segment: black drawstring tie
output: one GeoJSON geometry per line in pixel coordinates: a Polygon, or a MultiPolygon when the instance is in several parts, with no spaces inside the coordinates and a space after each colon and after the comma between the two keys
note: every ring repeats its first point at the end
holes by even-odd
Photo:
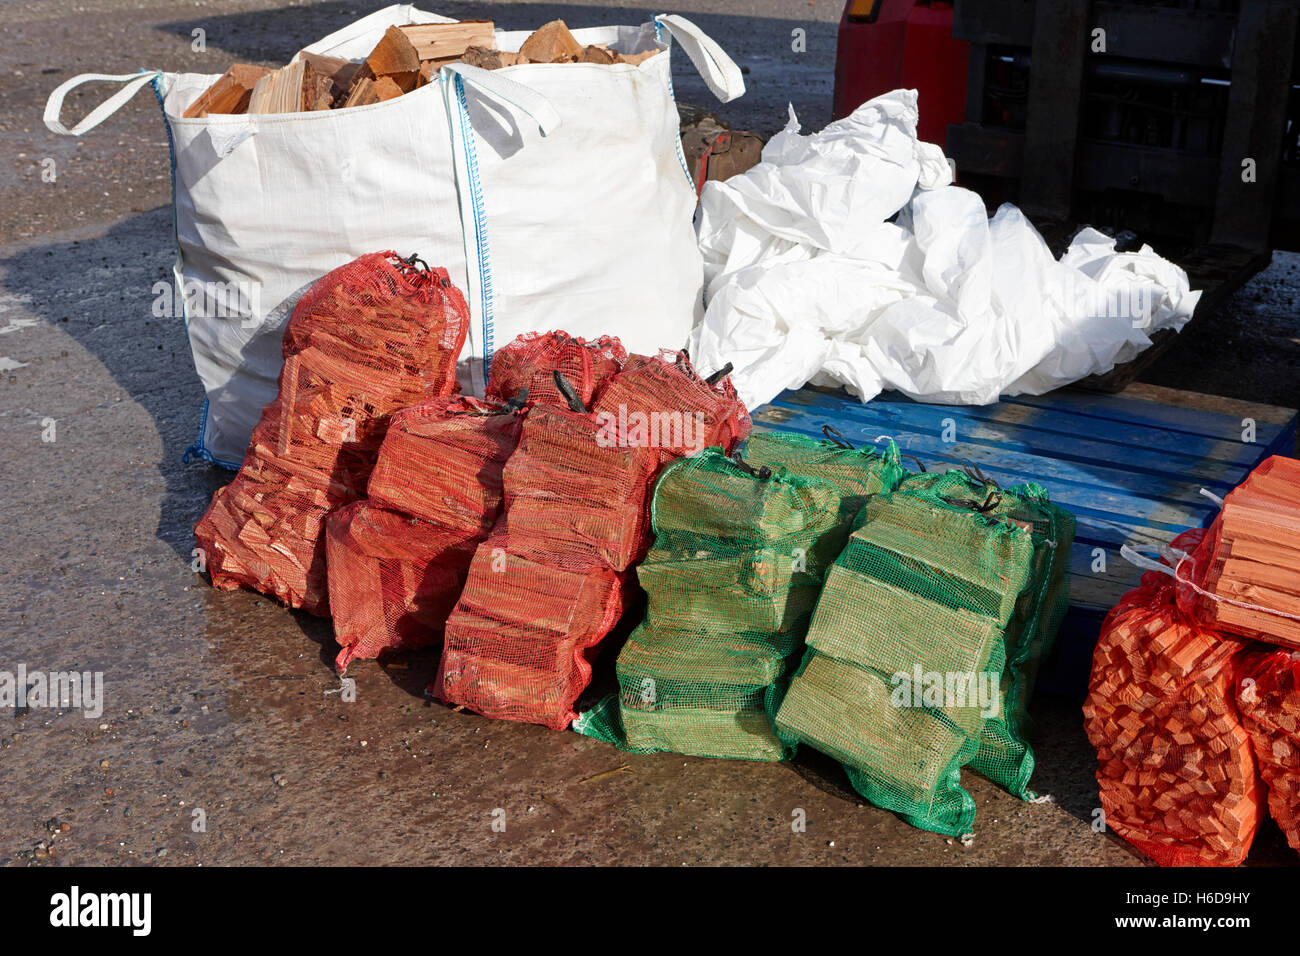
{"type": "Polygon", "coordinates": [[[944,497],[943,500],[955,506],[966,508],[973,510],[981,514],[986,514],[994,510],[1001,504],[1003,497],[1001,493],[995,490],[990,492],[982,504],[972,499],[952,498],[944,497]]]}
{"type": "Polygon", "coordinates": [[[733,366],[732,362],[727,362],[724,366],[710,375],[704,380],[706,385],[713,387],[724,378],[732,372],[733,366]]]}
{"type": "Polygon", "coordinates": [[[557,389],[565,399],[571,411],[585,414],[589,411],[569,380],[558,370],[554,370],[553,379],[557,389]]]}
{"type": "Polygon", "coordinates": [[[731,460],[736,466],[749,475],[760,480],[767,480],[771,478],[773,473],[771,469],[767,466],[762,466],[757,469],[745,462],[738,451],[732,455],[731,460]]]}
{"type": "Polygon", "coordinates": [[[823,425],[822,430],[825,437],[843,449],[852,450],[855,446],[837,429],[830,425],[823,425]]]}

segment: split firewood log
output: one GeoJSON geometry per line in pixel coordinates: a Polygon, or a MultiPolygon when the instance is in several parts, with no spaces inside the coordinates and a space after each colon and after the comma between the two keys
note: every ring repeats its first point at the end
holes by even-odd
{"type": "Polygon", "coordinates": [[[184,111],[183,116],[187,118],[203,117],[212,114],[241,114],[247,111],[254,87],[261,78],[272,72],[269,68],[245,64],[234,64],[184,111]]]}
{"type": "Polygon", "coordinates": [[[387,77],[403,92],[409,92],[415,88],[421,65],[421,57],[416,47],[402,30],[391,25],[365,60],[358,77],[367,77],[375,81],[387,77]]]}
{"type": "Polygon", "coordinates": [[[416,24],[397,28],[415,48],[418,57],[421,61],[434,60],[450,61],[463,56],[469,47],[491,48],[495,47],[495,23],[490,20],[470,20],[450,23],[416,24]]]}
{"type": "Polygon", "coordinates": [[[460,59],[467,64],[490,70],[498,69],[530,62],[526,57],[519,53],[490,49],[478,46],[470,46],[460,59]]]}
{"type": "Polygon", "coordinates": [[[553,63],[576,62],[584,52],[584,48],[574,37],[563,20],[558,19],[549,22],[541,27],[526,39],[518,52],[534,63],[553,63]]]}

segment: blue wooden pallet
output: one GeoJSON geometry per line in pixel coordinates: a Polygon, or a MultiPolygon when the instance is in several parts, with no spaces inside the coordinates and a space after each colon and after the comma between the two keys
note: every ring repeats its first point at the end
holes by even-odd
{"type": "Polygon", "coordinates": [[[1082,699],[1101,620],[1124,592],[1136,584],[1142,573],[1119,556],[1122,544],[1148,548],[1168,541],[1186,528],[1209,525],[1217,509],[1201,488],[1221,497],[1243,480],[1252,468],[1272,454],[1294,454],[1298,417],[1295,411],[1143,385],[1134,385],[1117,395],[1064,390],[1047,395],[1018,397],[981,407],[922,404],[889,392],[865,405],[841,391],[810,388],[787,392],[754,412],[755,428],[789,430],[821,437],[824,424],[833,426],[858,445],[892,436],[903,453],[918,457],[930,472],[971,463],[1004,486],[1031,481],[1046,487],[1053,501],[1074,513],[1079,526],[1072,550],[1071,608],[1058,639],[1057,651],[1040,676],[1040,688],[1082,699]],[[1254,422],[1253,442],[1250,438],[1245,418],[1254,422]]]}

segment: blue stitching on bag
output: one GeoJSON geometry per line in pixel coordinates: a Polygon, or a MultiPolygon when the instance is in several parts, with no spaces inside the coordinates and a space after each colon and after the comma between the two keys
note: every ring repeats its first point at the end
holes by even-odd
{"type": "MultiPolygon", "coordinates": [[[[676,149],[680,164],[693,191],[698,191],[685,157],[680,135],[680,121],[676,138],[676,149]]],[[[673,103],[674,109],[676,111],[676,101],[671,72],[671,59],[670,61],[667,86],[669,96],[673,103]]],[[[663,38],[664,29],[658,20],[652,20],[657,42],[665,42],[663,38]]]]}
{"type": "Polygon", "coordinates": [[[200,440],[186,450],[182,456],[182,464],[188,464],[194,457],[237,472],[243,464],[217,458],[200,442],[205,430],[209,408],[210,400],[205,397],[201,410],[201,419],[199,429],[200,440]]]}
{"type": "Polygon", "coordinates": [[[482,304],[483,354],[483,375],[485,383],[489,377],[493,351],[494,317],[494,301],[490,260],[490,248],[486,227],[485,208],[479,172],[473,129],[469,117],[463,78],[457,74],[455,81],[458,104],[459,120],[464,148],[470,197],[473,212],[479,273],[480,300],[482,304]]]}

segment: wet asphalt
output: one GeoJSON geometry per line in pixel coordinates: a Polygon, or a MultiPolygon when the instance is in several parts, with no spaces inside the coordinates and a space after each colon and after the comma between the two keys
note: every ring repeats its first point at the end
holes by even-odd
{"type": "MultiPolygon", "coordinates": [[[[1091,827],[1098,796],[1077,702],[1040,696],[1037,788],[1053,802],[1023,804],[971,772],[964,779],[978,806],[977,836],[971,846],[908,826],[855,796],[837,765],[810,752],[783,766],[628,754],[587,738],[450,711],[422,696],[437,661],[431,652],[354,665],[357,699],[341,700],[329,623],[286,610],[258,594],[217,592],[191,568],[192,526],[228,472],[180,458],[195,434],[202,397],[181,320],[152,315],[157,282],[168,283],[173,254],[165,129],[148,91],[84,139],[56,138],[40,121],[45,97],[56,84],[79,72],[131,73],[142,67],[220,73],[233,59],[276,65],[302,45],[383,4],[326,2],[283,6],[247,0],[181,4],[57,0],[0,10],[0,643],[0,669],[102,671],[106,690],[102,716],[44,708],[0,710],[0,865],[405,863],[1141,865],[1124,843],[1091,827]],[[194,30],[204,30],[206,50],[194,50],[194,30]],[[807,816],[804,833],[791,827],[799,809],[807,816]]],[[[696,0],[679,8],[719,39],[747,71],[750,93],[717,111],[735,126],[770,134],[784,124],[789,101],[810,129],[828,121],[837,4],[748,0],[744,14],[720,0],[696,0]],[[790,51],[795,28],[807,30],[807,53],[790,51]]],[[[1147,375],[1149,381],[1276,404],[1298,405],[1295,256],[1281,255],[1221,316],[1209,317],[1147,375]]],[[[617,5],[446,3],[427,7],[456,17],[490,16],[509,28],[529,28],[560,15],[572,26],[642,22],[651,11],[617,5]]],[[[1270,823],[1258,839],[1252,862],[1295,861],[1270,823]]],[[[704,87],[677,63],[679,98],[707,105],[704,87]]],[[[69,98],[68,115],[83,115],[102,88],[69,98]]]]}

